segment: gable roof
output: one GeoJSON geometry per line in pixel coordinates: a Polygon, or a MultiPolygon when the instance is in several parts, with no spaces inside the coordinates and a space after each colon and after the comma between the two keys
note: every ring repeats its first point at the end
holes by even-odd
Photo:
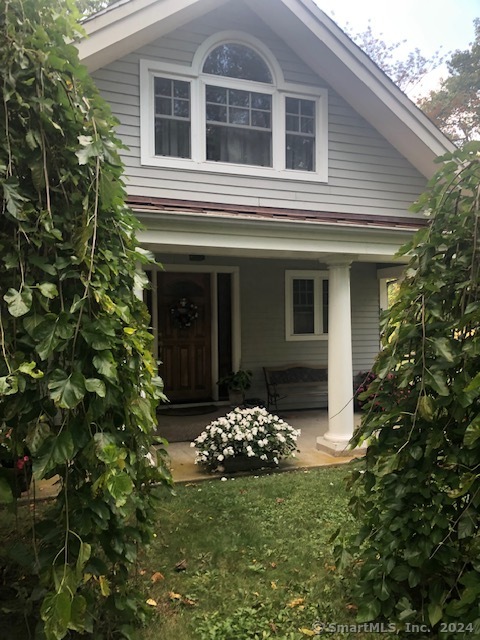
{"type": "MultiPolygon", "coordinates": [[[[436,171],[435,158],[455,149],[454,145],[425,115],[333,21],[310,0],[243,0],[314,72],[324,80],[407,159],[420,173],[429,178],[436,171]]],[[[84,26],[88,37],[77,43],[81,59],[92,72],[230,1],[226,0],[120,0],[86,20],[84,26]]]]}

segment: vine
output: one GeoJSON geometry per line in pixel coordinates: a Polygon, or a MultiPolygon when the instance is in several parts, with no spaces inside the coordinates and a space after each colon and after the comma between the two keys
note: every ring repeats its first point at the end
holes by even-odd
{"type": "MultiPolygon", "coordinates": [[[[28,451],[33,464],[34,482],[59,476],[59,493],[48,510],[33,509],[32,542],[21,551],[36,580],[30,600],[38,603],[39,633],[47,640],[55,640],[87,633],[97,639],[132,638],[147,609],[130,579],[139,552],[151,539],[159,488],[171,484],[163,446],[156,448],[156,464],[151,464],[158,401],[164,396],[151,350],[147,307],[133,293],[148,282],[136,266],[153,262],[150,254],[140,248],[135,235],[140,225],[126,207],[118,142],[113,132],[116,123],[85,69],[80,64],[74,42],[82,33],[74,18],[76,9],[70,0],[8,0],[0,8],[0,66],[2,70],[2,97],[0,108],[0,426],[12,434],[8,445],[12,458],[28,451]]],[[[0,476],[0,500],[14,506],[14,498],[7,482],[0,476]]]]}
{"type": "Polygon", "coordinates": [[[473,143],[440,159],[444,163],[413,210],[429,212],[431,221],[401,252],[412,256],[395,302],[383,322],[383,347],[372,370],[376,377],[363,397],[369,399],[361,425],[351,444],[368,443],[365,472],[355,474],[351,507],[362,526],[356,539],[348,541],[346,548],[359,560],[356,594],[361,622],[382,618],[401,626],[413,622],[429,632],[424,637],[447,639],[480,635],[480,258],[477,242],[479,221],[480,143],[473,143]]]}

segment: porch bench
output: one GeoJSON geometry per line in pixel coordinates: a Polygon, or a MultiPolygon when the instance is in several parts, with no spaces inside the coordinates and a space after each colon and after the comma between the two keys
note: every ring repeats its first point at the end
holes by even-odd
{"type": "Polygon", "coordinates": [[[267,392],[267,406],[268,410],[273,409],[278,411],[278,401],[289,397],[320,396],[324,398],[327,396],[328,371],[326,365],[290,364],[287,365],[271,367],[263,367],[267,392]]]}

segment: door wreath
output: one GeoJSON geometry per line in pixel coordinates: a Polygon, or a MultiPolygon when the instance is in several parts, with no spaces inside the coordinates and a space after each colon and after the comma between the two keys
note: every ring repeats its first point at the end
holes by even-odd
{"type": "Polygon", "coordinates": [[[170,312],[175,325],[180,328],[187,328],[191,326],[198,317],[198,307],[185,298],[181,298],[178,302],[170,308],[170,312]]]}

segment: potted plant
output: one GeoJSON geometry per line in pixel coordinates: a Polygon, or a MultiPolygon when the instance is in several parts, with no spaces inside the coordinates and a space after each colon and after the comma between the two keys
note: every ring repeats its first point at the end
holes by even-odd
{"type": "Polygon", "coordinates": [[[243,404],[245,397],[245,393],[251,386],[252,371],[240,369],[235,372],[231,372],[227,375],[220,378],[217,384],[221,386],[225,385],[228,391],[229,399],[231,406],[237,406],[243,404]]]}
{"type": "Polygon", "coordinates": [[[294,455],[300,430],[295,429],[276,415],[271,414],[264,408],[259,407],[249,408],[241,408],[237,407],[225,416],[211,422],[201,434],[190,444],[197,449],[195,464],[203,465],[212,470],[220,470],[228,472],[258,468],[278,465],[280,459],[294,455]]]}

